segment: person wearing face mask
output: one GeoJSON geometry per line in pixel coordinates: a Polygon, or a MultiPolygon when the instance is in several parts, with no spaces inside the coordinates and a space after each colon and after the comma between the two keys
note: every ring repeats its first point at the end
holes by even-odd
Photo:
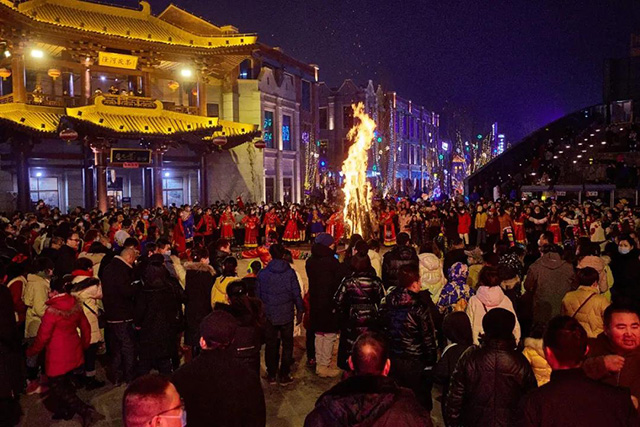
{"type": "Polygon", "coordinates": [[[165,376],[149,374],[138,378],[127,387],[123,397],[123,426],[128,427],[158,426],[175,427],[187,426],[186,411],[180,395],[173,384],[165,376]]]}
{"type": "Polygon", "coordinates": [[[623,235],[618,238],[618,251],[613,257],[610,265],[614,279],[614,284],[611,290],[613,301],[624,301],[640,303],[640,261],[638,257],[639,252],[636,246],[635,240],[628,235],[623,235]]]}

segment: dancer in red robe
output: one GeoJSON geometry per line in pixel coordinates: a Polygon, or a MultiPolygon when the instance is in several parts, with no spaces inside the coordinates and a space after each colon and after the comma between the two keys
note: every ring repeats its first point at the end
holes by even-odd
{"type": "Polygon", "coordinates": [[[514,234],[516,242],[524,244],[526,241],[526,234],[524,224],[526,223],[528,216],[523,212],[518,216],[514,222],[514,234]]]}
{"type": "Polygon", "coordinates": [[[384,231],[384,246],[394,246],[396,243],[396,235],[394,223],[395,212],[387,206],[385,211],[381,215],[380,221],[383,225],[384,231]]]}
{"type": "Polygon", "coordinates": [[[300,235],[299,222],[301,221],[301,217],[295,206],[292,206],[287,216],[287,220],[284,233],[283,241],[292,243],[299,242],[301,238],[300,235]]]}
{"type": "Polygon", "coordinates": [[[270,232],[277,232],[277,227],[281,225],[280,219],[273,208],[269,209],[271,210],[267,210],[264,216],[263,223],[262,225],[265,227],[265,236],[269,236],[270,232]]]}
{"type": "Polygon", "coordinates": [[[340,242],[344,235],[345,228],[344,223],[343,210],[338,210],[330,216],[326,224],[326,232],[333,237],[335,242],[340,242]]]}
{"type": "Polygon", "coordinates": [[[254,248],[258,246],[258,234],[260,223],[260,221],[256,214],[254,210],[252,210],[249,215],[245,216],[242,220],[245,228],[245,237],[244,246],[248,248],[254,248]]]}
{"type": "Polygon", "coordinates": [[[235,224],[235,219],[233,215],[229,206],[227,206],[224,212],[221,216],[220,219],[221,237],[230,241],[234,241],[234,235],[233,231],[235,224]]]}

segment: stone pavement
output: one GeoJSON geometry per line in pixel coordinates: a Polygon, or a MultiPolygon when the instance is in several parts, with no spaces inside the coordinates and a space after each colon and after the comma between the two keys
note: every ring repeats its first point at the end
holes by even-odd
{"type": "MultiPolygon", "coordinates": [[[[267,427],[296,427],[303,426],[305,417],[313,408],[318,397],[338,382],[338,379],[325,379],[317,377],[314,372],[305,366],[306,360],[304,345],[304,337],[296,337],[294,351],[295,364],[293,370],[294,383],[285,387],[278,385],[270,386],[263,381],[267,412],[267,427]]],[[[121,410],[121,401],[124,391],[124,387],[115,387],[108,385],[102,389],[89,392],[80,389],[79,395],[82,399],[91,403],[99,412],[105,416],[105,420],[98,422],[95,427],[114,427],[122,425],[121,410]]],[[[36,395],[22,397],[22,406],[25,414],[20,425],[26,427],[41,427],[51,425],[58,427],[81,426],[79,416],[69,421],[51,421],[51,414],[45,407],[40,397],[36,395]]],[[[439,402],[434,399],[434,409],[432,413],[432,418],[435,426],[439,427],[443,426],[439,402]]],[[[104,370],[100,369],[98,374],[99,378],[104,378],[104,370]]],[[[434,397],[440,396],[439,390],[434,389],[434,397]]],[[[264,365],[262,370],[264,375],[264,365]]]]}

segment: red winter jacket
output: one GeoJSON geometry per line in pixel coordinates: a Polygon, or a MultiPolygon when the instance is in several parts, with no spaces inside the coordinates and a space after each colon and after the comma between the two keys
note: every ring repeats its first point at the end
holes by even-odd
{"type": "Polygon", "coordinates": [[[458,233],[461,234],[465,234],[469,233],[471,225],[471,218],[470,214],[465,212],[463,215],[458,214],[458,233]]]}
{"type": "Polygon", "coordinates": [[[91,336],[91,328],[80,303],[70,294],[58,294],[47,301],[48,308],[45,312],[34,343],[26,352],[27,356],[33,356],[46,348],[45,369],[47,376],[53,377],[63,375],[81,366],[84,362],[83,351],[89,347],[91,336]],[[80,337],[78,333],[78,327],[80,331],[80,337]]]}

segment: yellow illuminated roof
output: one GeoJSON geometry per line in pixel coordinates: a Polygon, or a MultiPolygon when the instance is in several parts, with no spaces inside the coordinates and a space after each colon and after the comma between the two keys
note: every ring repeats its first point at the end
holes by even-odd
{"type": "Polygon", "coordinates": [[[13,103],[0,104],[0,120],[15,126],[33,131],[44,133],[56,133],[60,119],[65,113],[64,108],[60,108],[41,106],[13,103]]]}
{"type": "Polygon", "coordinates": [[[36,21],[84,31],[133,39],[204,48],[210,48],[251,45],[257,42],[257,36],[253,34],[238,34],[234,27],[217,27],[180,9],[178,14],[175,7],[166,8],[166,19],[152,15],[150,5],[145,1],[140,1],[141,10],[136,10],[110,5],[92,3],[78,0],[29,0],[14,6],[7,0],[0,0],[1,4],[15,9],[36,21]],[[193,27],[203,36],[184,29],[190,23],[189,16],[192,16],[193,27]],[[181,29],[177,24],[185,25],[181,29]],[[206,27],[207,31],[201,31],[206,27]]]}
{"type": "Polygon", "coordinates": [[[227,136],[237,136],[249,133],[252,133],[258,130],[258,126],[256,125],[246,124],[223,120],[219,120],[218,123],[223,128],[219,131],[214,132],[214,136],[222,135],[227,136]]]}
{"type": "Polygon", "coordinates": [[[39,106],[12,102],[0,103],[0,125],[14,126],[20,129],[32,132],[47,134],[56,134],[61,120],[70,121],[78,132],[97,136],[118,138],[163,137],[163,138],[191,134],[199,135],[207,139],[218,136],[225,136],[237,142],[243,142],[259,135],[258,126],[222,120],[212,117],[193,115],[164,110],[161,102],[148,98],[113,96],[97,96],[94,105],[71,108],[62,108],[47,106],[39,106]]]}
{"type": "MultiPolygon", "coordinates": [[[[213,131],[218,128],[218,118],[193,115],[164,110],[161,101],[149,100],[146,106],[138,107],[115,105],[105,105],[113,99],[117,99],[120,104],[126,103],[127,97],[110,97],[98,96],[95,100],[95,104],[83,107],[67,108],[67,116],[74,120],[88,122],[94,125],[105,128],[117,133],[128,134],[169,135],[209,129],[213,131]]],[[[141,99],[136,97],[131,99],[141,99]]]]}

